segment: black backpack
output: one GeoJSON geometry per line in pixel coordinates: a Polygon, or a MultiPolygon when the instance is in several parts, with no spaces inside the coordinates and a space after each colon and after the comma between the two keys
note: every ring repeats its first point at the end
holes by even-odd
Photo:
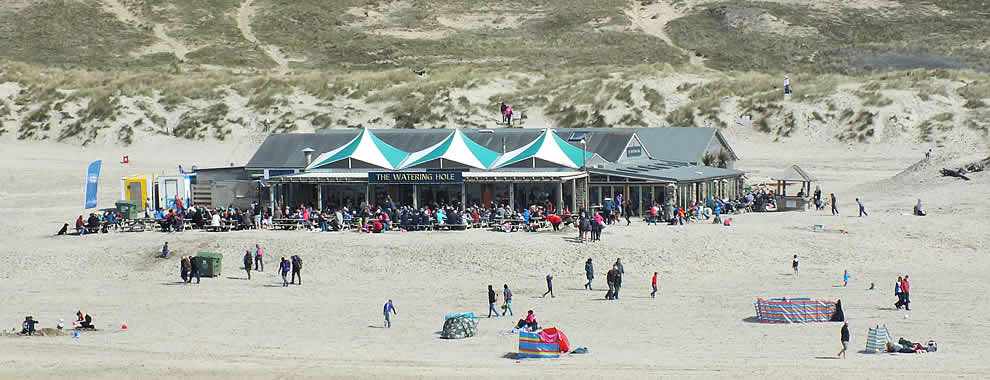
{"type": "Polygon", "coordinates": [[[302,266],[302,261],[301,257],[297,255],[293,255],[292,257],[291,255],[291,260],[293,267],[294,267],[301,270],[302,266]]]}

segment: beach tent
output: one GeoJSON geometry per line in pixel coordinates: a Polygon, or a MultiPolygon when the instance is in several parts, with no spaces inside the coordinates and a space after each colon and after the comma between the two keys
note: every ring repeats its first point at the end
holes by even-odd
{"type": "Polygon", "coordinates": [[[866,344],[866,351],[871,353],[886,352],[886,347],[887,343],[893,341],[886,327],[878,327],[869,329],[866,344]]]}
{"type": "Polygon", "coordinates": [[[360,134],[344,145],[336,149],[322,154],[306,167],[306,171],[346,160],[346,168],[353,168],[353,160],[388,169],[396,169],[399,165],[409,154],[386,143],[377,137],[368,129],[364,129],[360,134]]]}
{"type": "Polygon", "coordinates": [[[538,333],[533,333],[520,331],[518,358],[558,358],[560,352],[568,352],[570,348],[568,339],[564,333],[554,328],[547,328],[538,333]]]}
{"type": "Polygon", "coordinates": [[[441,331],[441,338],[448,339],[460,339],[470,337],[475,335],[477,330],[477,320],[473,318],[473,314],[471,315],[462,315],[446,319],[443,327],[441,331]]]}
{"type": "Polygon", "coordinates": [[[522,162],[532,159],[532,167],[536,167],[536,160],[541,160],[566,167],[573,168],[579,168],[583,166],[585,159],[590,158],[592,154],[570,144],[549,129],[545,129],[543,133],[535,140],[515,150],[505,153],[492,164],[490,169],[496,169],[522,162]]]}
{"type": "Polygon", "coordinates": [[[824,322],[833,321],[833,316],[841,314],[841,306],[834,301],[828,301],[812,300],[804,298],[786,300],[780,299],[775,299],[767,300],[760,298],[755,302],[755,306],[758,320],[765,323],[793,323],[824,322]]]}
{"type": "Polygon", "coordinates": [[[444,161],[451,161],[474,168],[484,169],[489,167],[498,157],[498,153],[482,146],[465,136],[460,129],[456,129],[447,137],[438,143],[422,150],[412,153],[400,164],[398,168],[410,168],[434,160],[440,160],[440,167],[443,168],[444,161]]]}

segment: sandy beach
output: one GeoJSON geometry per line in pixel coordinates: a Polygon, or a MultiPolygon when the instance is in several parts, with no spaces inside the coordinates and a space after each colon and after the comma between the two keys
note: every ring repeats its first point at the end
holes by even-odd
{"type": "Polygon", "coordinates": [[[563,376],[574,378],[642,377],[761,378],[780,376],[882,378],[924,374],[939,377],[986,377],[990,370],[975,341],[990,334],[984,280],[987,267],[989,178],[978,173],[968,182],[937,175],[938,168],[979,158],[981,154],[937,153],[934,161],[904,172],[923,156],[920,150],[904,147],[779,144],[743,139],[735,144],[751,181],[762,181],[794,161],[819,178],[824,193],[837,193],[841,217],[819,212],[735,214],[732,228],[706,224],[648,226],[641,221],[606,228],[601,243],[573,243],[577,231],[505,234],[479,230],[382,234],[262,231],[161,233],[153,232],[54,237],[55,230],[81,213],[84,166],[93,159],[104,159],[99,207],[106,207],[119,197],[119,177],[129,173],[173,171],[176,164],[215,166],[245,161],[254,147],[248,142],[223,145],[152,140],[132,147],[88,147],[22,142],[4,144],[0,206],[5,242],[0,249],[0,285],[5,290],[0,325],[9,332],[28,314],[41,321],[40,327],[53,327],[60,317],[70,321],[77,309],[90,313],[101,330],[73,337],[0,337],[0,378],[48,378],[433,378],[437,377],[524,378],[563,376]],[[842,299],[853,336],[848,360],[833,359],[839,347],[839,323],[776,325],[756,323],[753,303],[757,297],[842,299]],[[515,360],[504,357],[517,349],[517,336],[506,333],[531,308],[543,325],[561,328],[575,347],[589,347],[589,354],[543,360],[515,360]],[[438,338],[444,315],[463,311],[486,316],[486,285],[513,288],[515,318],[481,319],[477,336],[455,342],[438,338]],[[925,355],[863,354],[867,327],[886,324],[894,336],[916,341],[938,340],[940,351],[925,355]],[[202,251],[224,253],[223,275],[191,285],[179,284],[178,257],[202,251]],[[305,257],[304,285],[283,288],[274,268],[279,257],[294,254],[305,257]],[[621,301],[604,301],[604,273],[616,258],[622,258],[626,273],[621,301]],[[243,252],[256,243],[265,249],[267,270],[248,281],[240,263],[243,252]],[[893,281],[902,273],[912,278],[912,312],[894,310],[893,281]],[[398,312],[391,329],[382,328],[381,304],[391,297],[398,312]],[[583,262],[590,257],[596,264],[595,291],[584,290],[583,262]],[[541,298],[546,273],[554,273],[556,298],[541,298]],[[925,201],[930,217],[908,215],[918,197],[925,201]],[[660,272],[661,294],[650,300],[650,275],[660,272]],[[862,197],[871,216],[856,218],[854,197],[862,197]],[[801,257],[800,277],[790,274],[791,255],[801,257]],[[154,258],[167,240],[173,255],[167,260],[154,258]],[[813,224],[850,233],[811,232],[813,224]],[[853,276],[847,288],[841,286],[843,269],[853,276]],[[132,157],[129,166],[115,163],[123,153],[132,157]]]}

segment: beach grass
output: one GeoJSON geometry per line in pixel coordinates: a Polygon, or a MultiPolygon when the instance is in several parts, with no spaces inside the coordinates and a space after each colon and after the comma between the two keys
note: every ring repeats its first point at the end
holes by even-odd
{"type": "Polygon", "coordinates": [[[977,1],[935,1],[936,8],[931,8],[932,2],[904,0],[896,10],[843,8],[836,10],[824,10],[819,8],[770,2],[738,1],[704,5],[691,10],[688,16],[675,20],[668,25],[673,42],[680,47],[698,50],[708,58],[707,65],[720,70],[749,70],[765,72],[816,73],[836,73],[851,74],[922,67],[967,68],[990,69],[990,50],[975,47],[984,36],[990,34],[989,11],[977,1]],[[758,8],[783,21],[784,27],[779,31],[746,31],[730,26],[733,9],[758,8]],[[799,27],[810,28],[815,32],[807,34],[792,33],[799,27]]]}

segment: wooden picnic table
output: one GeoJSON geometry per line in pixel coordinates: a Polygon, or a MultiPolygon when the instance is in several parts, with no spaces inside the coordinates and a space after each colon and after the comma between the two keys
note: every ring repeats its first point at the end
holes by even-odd
{"type": "Polygon", "coordinates": [[[126,232],[142,232],[147,230],[147,225],[143,222],[135,219],[133,220],[124,220],[121,225],[121,231],[126,232]]]}
{"type": "Polygon", "coordinates": [[[304,227],[308,223],[309,222],[303,219],[281,218],[283,219],[273,219],[272,224],[272,228],[278,228],[286,230],[295,229],[300,229],[304,227]]]}
{"type": "Polygon", "coordinates": [[[204,225],[204,230],[212,232],[227,232],[232,230],[235,225],[234,221],[229,219],[221,219],[219,225],[213,225],[212,222],[208,224],[204,225]]]}

